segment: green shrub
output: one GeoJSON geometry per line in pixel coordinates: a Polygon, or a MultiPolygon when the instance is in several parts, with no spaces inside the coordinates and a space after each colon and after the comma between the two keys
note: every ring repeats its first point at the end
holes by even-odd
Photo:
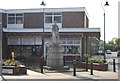
{"type": "MultiPolygon", "coordinates": [[[[104,59],[102,58],[96,57],[92,57],[90,58],[89,56],[88,61],[90,64],[93,60],[93,63],[104,63],[104,59]]],[[[105,62],[106,64],[106,59],[105,62]]]]}

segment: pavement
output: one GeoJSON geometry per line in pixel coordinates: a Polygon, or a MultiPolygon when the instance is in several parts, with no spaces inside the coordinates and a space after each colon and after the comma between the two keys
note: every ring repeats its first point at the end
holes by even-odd
{"type": "Polygon", "coordinates": [[[98,71],[94,70],[93,73],[93,75],[90,75],[90,71],[89,69],[87,73],[86,71],[84,72],[77,72],[75,77],[74,75],[73,77],[73,73],[72,72],[68,72],[56,73],[40,73],[29,70],[27,70],[27,75],[3,75],[4,79],[84,79],[85,81],[85,79],[89,80],[96,79],[118,79],[118,72],[104,71],[98,71]]]}
{"type": "MultiPolygon", "coordinates": [[[[42,79],[40,80],[49,79],[55,79],[53,80],[61,79],[59,80],[66,79],[70,79],[68,80],[72,79],[70,80],[76,79],[87,80],[102,79],[118,79],[119,76],[119,81],[120,81],[120,68],[117,67],[120,66],[120,59],[119,57],[119,61],[115,54],[113,54],[111,55],[106,56],[109,57],[108,61],[109,63],[108,62],[109,66],[109,70],[107,71],[101,71],[93,70],[93,75],[90,75],[90,70],[87,71],[89,72],[83,71],[85,72],[77,72],[75,77],[74,75],[73,77],[73,72],[66,72],[52,73],[41,73],[29,70],[27,70],[27,75],[3,75],[3,78],[6,79],[1,81],[4,81],[6,80],[9,81],[8,79],[12,79],[11,81],[15,80],[26,79],[26,80],[29,79],[27,80],[34,79],[42,79]],[[116,67],[117,65],[116,70],[116,72],[113,72],[112,61],[114,60],[110,58],[114,58],[113,57],[116,59],[116,67]]],[[[0,81],[2,80],[1,79],[0,77],[0,81]]]]}

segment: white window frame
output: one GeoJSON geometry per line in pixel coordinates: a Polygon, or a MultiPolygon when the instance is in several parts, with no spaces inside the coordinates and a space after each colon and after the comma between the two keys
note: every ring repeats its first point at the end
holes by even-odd
{"type": "Polygon", "coordinates": [[[62,28],[62,12],[47,12],[45,13],[44,14],[44,24],[45,26],[43,27],[48,28],[52,28],[52,26],[54,23],[54,17],[58,17],[56,16],[61,17],[61,23],[59,23],[57,22],[58,27],[61,28],[62,28]],[[52,17],[52,23],[46,23],[45,20],[46,22],[46,17],[52,17]],[[55,13],[60,13],[60,15],[55,15],[55,13]],[[52,13],[49,15],[47,15],[47,13],[52,13]]]}
{"type": "Polygon", "coordinates": [[[8,13],[7,15],[7,28],[23,28],[24,20],[24,14],[22,13],[8,13]],[[14,24],[9,24],[8,21],[9,23],[8,18],[10,18],[11,17],[14,17],[15,19],[14,24]],[[22,23],[21,24],[17,24],[16,22],[16,18],[18,17],[22,17],[22,23]],[[8,16],[10,14],[15,14],[15,16],[8,16]],[[22,14],[22,16],[16,16],[18,14],[22,14]]]}
{"type": "Polygon", "coordinates": [[[81,38],[79,39],[80,43],[79,44],[75,44],[74,41],[75,41],[73,37],[73,43],[72,44],[68,44],[67,40],[68,42],[67,37],[65,40],[65,44],[61,44],[59,45],[66,46],[79,46],[80,48],[80,54],[64,54],[64,56],[81,56],[82,54],[82,42],[81,38]]]}
{"type": "MultiPolygon", "coordinates": [[[[60,12],[49,12],[45,13],[45,20],[47,16],[48,18],[49,16],[52,17],[52,23],[54,23],[54,17],[61,17],[61,22],[59,23],[62,23],[62,13],[60,12]],[[55,13],[60,13],[60,15],[55,15],[55,13]],[[46,15],[47,13],[51,13],[51,15],[46,15]]],[[[44,23],[46,23],[45,21],[44,23]]],[[[58,23],[58,22],[57,21],[57,23],[58,23]]]]}

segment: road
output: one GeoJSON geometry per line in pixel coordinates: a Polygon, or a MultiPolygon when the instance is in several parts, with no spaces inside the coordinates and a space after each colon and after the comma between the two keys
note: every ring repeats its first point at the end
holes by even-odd
{"type": "Polygon", "coordinates": [[[119,65],[118,61],[117,52],[112,52],[112,54],[106,54],[106,58],[108,63],[108,67],[110,68],[107,68],[111,71],[113,71],[113,59],[115,59],[116,71],[118,71],[118,63],[119,65]]]}
{"type": "MultiPolygon", "coordinates": [[[[104,55],[106,56],[106,58],[108,65],[108,69],[109,71],[113,71],[113,59],[115,59],[116,71],[118,71],[118,63],[119,65],[118,61],[117,52],[112,52],[112,54],[108,54],[104,55]]],[[[97,56],[99,55],[94,56],[97,57],[104,58],[104,56],[102,55],[97,56]]]]}

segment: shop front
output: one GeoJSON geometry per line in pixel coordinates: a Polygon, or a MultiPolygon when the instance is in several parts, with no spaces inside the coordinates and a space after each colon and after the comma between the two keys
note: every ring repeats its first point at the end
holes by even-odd
{"type": "MultiPolygon", "coordinates": [[[[17,59],[21,59],[25,57],[25,58],[30,57],[39,57],[44,56],[44,58],[48,57],[47,56],[47,49],[49,45],[50,45],[52,41],[51,40],[51,33],[46,33],[44,37],[44,43],[45,41],[44,45],[45,43],[44,48],[44,55],[42,53],[43,49],[42,51],[42,34],[40,33],[6,33],[7,42],[7,46],[8,50],[7,48],[8,53],[7,54],[7,58],[11,58],[11,53],[14,52],[16,60],[17,59]]],[[[69,34],[61,33],[60,34],[60,38],[59,42],[61,46],[62,45],[64,48],[64,53],[63,51],[64,57],[77,57],[75,56],[79,57],[82,56],[82,37],[81,39],[82,35],[81,34],[75,35],[74,34],[74,33],[69,34]]]]}

